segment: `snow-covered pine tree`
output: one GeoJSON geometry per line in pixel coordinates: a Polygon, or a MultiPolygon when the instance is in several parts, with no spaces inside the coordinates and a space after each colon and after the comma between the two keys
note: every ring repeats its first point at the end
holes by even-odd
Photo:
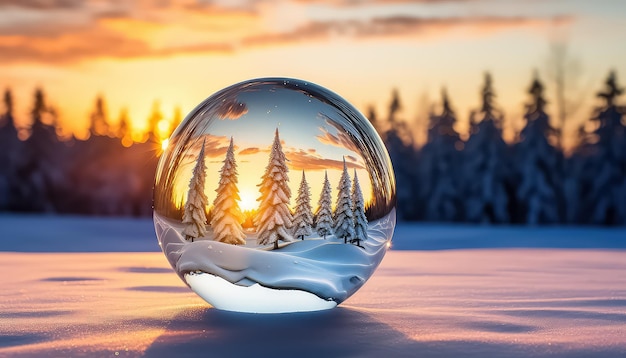
{"type": "Polygon", "coordinates": [[[442,92],[442,110],[440,115],[431,114],[430,119],[427,142],[421,150],[420,163],[420,196],[425,202],[425,210],[424,217],[431,221],[455,221],[460,219],[462,214],[461,193],[458,173],[460,162],[460,153],[458,149],[462,144],[458,133],[454,128],[456,117],[450,104],[445,88],[442,92]]]}
{"type": "Polygon", "coordinates": [[[306,180],[304,171],[303,171],[296,201],[296,205],[293,224],[294,228],[294,237],[304,240],[304,237],[312,234],[313,216],[310,202],[311,196],[309,186],[306,180]]]}
{"type": "Polygon", "coordinates": [[[288,168],[286,164],[286,158],[281,145],[278,128],[276,130],[268,164],[264,173],[261,184],[258,185],[261,196],[257,199],[260,203],[259,209],[255,219],[258,235],[258,245],[274,244],[274,249],[278,249],[278,241],[284,241],[289,242],[294,240],[290,232],[293,220],[289,207],[291,193],[288,183],[288,168]]]}
{"type": "Polygon", "coordinates": [[[531,96],[531,102],[527,107],[527,112],[525,116],[526,124],[521,133],[520,142],[515,145],[516,169],[518,183],[516,193],[518,204],[521,209],[521,221],[533,225],[542,223],[553,224],[560,220],[561,189],[562,183],[559,169],[563,160],[559,151],[549,143],[549,138],[558,136],[557,131],[549,124],[549,117],[545,111],[546,102],[543,96],[544,86],[536,76],[528,92],[531,96]]]}
{"type": "Polygon", "coordinates": [[[217,194],[213,204],[212,215],[210,223],[214,234],[214,240],[217,241],[235,245],[245,245],[245,235],[240,224],[245,220],[237,202],[240,198],[238,188],[237,167],[234,155],[234,147],[233,138],[231,137],[230,144],[227,150],[223,165],[220,171],[220,178],[218,186],[216,190],[217,194]]]}
{"type": "Polygon", "coordinates": [[[41,212],[54,212],[67,196],[68,188],[66,186],[68,182],[66,168],[69,163],[64,159],[67,149],[64,144],[59,141],[56,132],[57,114],[50,106],[46,104],[44,91],[38,87],[35,92],[33,108],[31,112],[32,118],[32,123],[30,127],[30,135],[24,144],[23,158],[20,170],[20,175],[23,179],[20,183],[20,197],[17,201],[18,210],[41,212]]]}
{"type": "Polygon", "coordinates": [[[22,143],[18,138],[18,133],[15,124],[13,110],[14,110],[12,93],[8,88],[4,94],[4,102],[5,110],[4,114],[0,116],[0,211],[9,210],[14,208],[13,203],[17,200],[20,178],[18,171],[22,150],[22,143]]]}
{"type": "Polygon", "coordinates": [[[505,155],[508,151],[508,147],[502,137],[502,115],[498,113],[493,103],[495,95],[492,86],[491,76],[486,73],[484,86],[482,92],[481,121],[476,124],[476,132],[472,134],[466,144],[464,155],[463,173],[461,177],[464,181],[465,211],[465,219],[471,222],[482,222],[505,223],[510,221],[510,216],[508,210],[509,199],[507,189],[507,182],[510,178],[505,155]]]}
{"type": "Polygon", "coordinates": [[[201,149],[198,155],[189,186],[189,189],[184,209],[183,220],[184,227],[183,234],[186,240],[190,240],[193,242],[195,238],[206,236],[206,214],[205,210],[208,200],[204,191],[206,172],[207,167],[205,165],[204,150],[205,145],[204,140],[201,149]]]}
{"type": "Polygon", "coordinates": [[[584,223],[589,223],[589,216],[585,209],[587,205],[589,197],[589,183],[595,178],[595,173],[593,173],[592,160],[593,145],[590,133],[587,132],[583,123],[578,128],[576,134],[576,143],[570,156],[565,159],[563,186],[564,200],[565,205],[564,210],[565,222],[569,224],[584,223]]]}
{"type": "Polygon", "coordinates": [[[315,217],[315,226],[317,233],[325,239],[327,235],[331,235],[333,226],[332,211],[331,187],[326,171],[322,190],[320,196],[318,203],[318,208],[315,217]]]}
{"type": "Polygon", "coordinates": [[[337,238],[343,238],[345,243],[352,240],[355,234],[354,227],[354,215],[350,190],[351,190],[351,181],[344,157],[343,166],[343,171],[337,188],[338,190],[338,194],[334,216],[334,233],[337,238]]]}
{"type": "Polygon", "coordinates": [[[619,107],[616,102],[617,98],[623,93],[623,89],[618,86],[615,72],[611,72],[605,83],[605,90],[596,95],[605,101],[605,105],[597,110],[597,115],[592,119],[599,123],[594,133],[597,141],[592,145],[591,172],[595,176],[591,178],[588,207],[592,207],[591,220],[592,224],[603,224],[607,225],[626,224],[626,128],[623,123],[624,109],[619,107]]]}
{"type": "Polygon", "coordinates": [[[397,187],[402,189],[396,192],[399,219],[404,220],[416,220],[419,214],[419,208],[415,199],[417,195],[417,171],[414,163],[417,162],[417,154],[413,145],[414,144],[412,133],[406,122],[399,117],[399,112],[403,109],[398,91],[394,90],[392,94],[392,98],[389,108],[387,123],[384,127],[388,129],[382,137],[387,148],[394,167],[397,187]]]}
{"type": "Polygon", "coordinates": [[[361,241],[367,240],[368,236],[367,231],[367,227],[368,223],[367,218],[365,215],[365,206],[363,197],[360,185],[357,174],[356,169],[354,171],[354,177],[351,196],[354,215],[354,236],[351,242],[356,244],[357,246],[361,247],[361,241]]]}

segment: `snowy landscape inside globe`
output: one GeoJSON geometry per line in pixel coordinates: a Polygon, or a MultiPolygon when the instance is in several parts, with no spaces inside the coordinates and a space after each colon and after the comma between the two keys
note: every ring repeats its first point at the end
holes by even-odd
{"type": "Polygon", "coordinates": [[[395,183],[390,159],[380,138],[368,121],[344,99],[320,86],[294,79],[268,78],[246,81],[226,88],[208,98],[192,111],[173,134],[158,164],[154,192],[154,223],[159,242],[170,264],[187,285],[215,308],[232,311],[263,313],[309,311],[333,308],[356,292],[373,273],[389,247],[395,225],[395,183]]]}

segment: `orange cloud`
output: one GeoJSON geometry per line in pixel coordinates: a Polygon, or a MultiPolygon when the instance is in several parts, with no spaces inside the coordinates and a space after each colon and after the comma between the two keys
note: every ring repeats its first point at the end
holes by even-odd
{"type": "MultiPolygon", "coordinates": [[[[360,150],[347,133],[342,129],[336,127],[336,134],[329,133],[329,130],[324,127],[318,127],[322,134],[317,136],[316,137],[320,143],[334,146],[347,149],[358,154],[360,150]]],[[[334,127],[335,123],[327,119],[326,123],[334,127]]]]}
{"type": "MultiPolygon", "coordinates": [[[[488,34],[508,29],[569,22],[572,18],[560,16],[550,18],[491,16],[473,16],[438,18],[411,15],[319,21],[296,20],[292,27],[286,27],[281,31],[270,31],[265,18],[278,5],[257,0],[239,1],[234,3],[209,1],[177,0],[155,2],[145,1],[132,2],[114,1],[44,0],[0,0],[0,12],[9,9],[15,20],[0,24],[0,56],[5,64],[20,62],[69,63],[97,58],[115,58],[119,59],[161,57],[195,54],[230,53],[251,47],[287,45],[307,42],[324,41],[337,36],[355,39],[370,39],[374,38],[442,36],[456,29],[461,36],[488,34]]],[[[385,6],[387,1],[334,0],[332,6],[385,6]]],[[[291,0],[297,6],[304,7],[319,1],[291,0]]],[[[394,0],[393,3],[406,2],[430,3],[437,0],[394,0]]]]}
{"type": "Polygon", "coordinates": [[[148,43],[143,40],[131,38],[121,33],[102,28],[91,29],[91,30],[74,32],[51,37],[39,37],[16,35],[0,36],[0,55],[6,63],[26,61],[44,61],[48,63],[68,63],[93,58],[126,58],[149,57],[166,57],[184,53],[188,54],[214,52],[227,53],[233,51],[232,46],[224,43],[204,43],[204,44],[162,48],[154,48],[148,43]]]}
{"type": "Polygon", "coordinates": [[[383,4],[419,4],[424,3],[431,4],[440,2],[441,3],[462,2],[479,1],[481,0],[329,0],[293,0],[298,3],[309,4],[326,4],[339,7],[351,7],[372,5],[383,4]]]}
{"type": "Polygon", "coordinates": [[[80,7],[83,2],[82,0],[0,0],[0,7],[9,6],[30,9],[46,10],[57,9],[71,9],[80,7]]]}
{"type": "Polygon", "coordinates": [[[374,18],[371,22],[373,25],[359,35],[363,37],[388,36],[425,34],[440,36],[451,30],[462,29],[465,35],[484,35],[514,28],[526,28],[541,27],[545,25],[560,25],[569,23],[574,19],[569,16],[555,16],[546,18],[517,16],[508,17],[504,16],[480,16],[460,17],[438,18],[424,18],[405,16],[397,16],[385,18],[374,18]]]}
{"type": "MultiPolygon", "coordinates": [[[[190,148],[185,152],[189,153],[186,156],[188,161],[195,161],[196,157],[199,152],[204,140],[205,150],[205,156],[211,158],[221,158],[225,156],[227,150],[230,143],[230,138],[225,136],[217,136],[206,134],[199,138],[192,143],[190,148]]],[[[237,150],[237,146],[235,144],[235,150],[237,150]]]]}
{"type": "Polygon", "coordinates": [[[182,8],[196,14],[199,12],[214,15],[216,14],[232,16],[232,15],[253,16],[258,15],[258,11],[254,8],[254,4],[247,4],[243,3],[239,4],[234,3],[232,4],[225,3],[218,5],[211,2],[204,2],[196,1],[191,3],[182,4],[182,8]]]}
{"type": "Polygon", "coordinates": [[[460,17],[434,18],[410,16],[392,16],[390,17],[380,17],[364,20],[313,21],[287,32],[262,34],[249,37],[243,40],[244,44],[249,46],[280,45],[311,41],[319,41],[339,36],[351,38],[366,39],[383,37],[427,36],[441,36],[452,30],[460,28],[464,29],[464,35],[471,34],[484,34],[497,32],[512,28],[531,27],[549,24],[561,24],[570,22],[572,18],[565,16],[558,16],[550,18],[512,17],[485,16],[477,17],[460,17]]]}
{"type": "Polygon", "coordinates": [[[242,155],[251,155],[263,152],[267,152],[269,151],[265,149],[261,149],[257,147],[250,147],[242,150],[237,154],[242,155]]]}
{"type": "Polygon", "coordinates": [[[210,53],[229,53],[234,51],[235,43],[218,32],[239,31],[242,19],[251,15],[242,16],[242,10],[210,6],[204,11],[189,11],[188,1],[148,2],[130,2],[106,1],[92,2],[65,0],[0,0],[0,12],[8,9],[17,19],[9,23],[0,23],[0,56],[4,63],[19,62],[70,63],[96,58],[131,58],[164,57],[185,54],[210,53]],[[29,16],[19,16],[23,13],[29,16]]]}
{"type": "MultiPolygon", "coordinates": [[[[287,159],[289,168],[293,170],[307,170],[311,171],[316,170],[323,170],[332,169],[343,170],[343,161],[325,158],[315,152],[312,154],[310,150],[294,149],[286,149],[285,154],[287,159]]],[[[363,169],[365,167],[355,161],[346,161],[347,168],[363,169]]]]}

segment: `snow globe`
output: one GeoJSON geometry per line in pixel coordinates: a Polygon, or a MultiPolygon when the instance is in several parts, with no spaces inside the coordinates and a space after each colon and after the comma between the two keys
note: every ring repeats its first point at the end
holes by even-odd
{"type": "Polygon", "coordinates": [[[382,141],[368,120],[344,99],[323,87],[305,81],[283,78],[263,78],[238,83],[215,93],[196,107],[173,133],[157,167],[154,192],[154,225],[159,243],[173,269],[190,288],[215,308],[230,311],[266,313],[313,311],[333,308],[355,293],[375,271],[390,245],[395,224],[395,182],[391,162],[382,141]]]}

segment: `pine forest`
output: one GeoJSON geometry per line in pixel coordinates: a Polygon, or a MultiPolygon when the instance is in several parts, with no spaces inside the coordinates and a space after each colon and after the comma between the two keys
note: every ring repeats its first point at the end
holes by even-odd
{"type": "MultiPolygon", "coordinates": [[[[288,183],[288,168],[283,151],[278,129],[276,129],[266,169],[259,185],[259,206],[255,213],[256,243],[261,246],[271,245],[275,249],[279,249],[279,241],[288,243],[309,238],[315,231],[324,239],[333,234],[344,242],[363,247],[361,243],[367,239],[367,219],[365,215],[365,205],[356,173],[354,181],[351,181],[345,161],[338,191],[338,199],[334,214],[330,208],[330,185],[326,174],[316,216],[312,212],[310,191],[304,170],[297,195],[295,210],[289,208],[291,193],[288,183]]],[[[234,140],[232,136],[220,173],[219,186],[216,190],[217,194],[210,212],[210,228],[206,219],[207,200],[204,190],[206,171],[203,144],[197,157],[190,183],[182,221],[184,238],[192,242],[196,239],[208,236],[212,236],[212,240],[237,245],[246,245],[246,233],[242,227],[244,219],[237,202],[240,198],[237,186],[237,166],[234,155],[234,140]],[[212,235],[206,234],[210,230],[212,235]]]]}
{"type": "MultiPolygon", "coordinates": [[[[611,71],[604,82],[595,87],[597,107],[568,139],[573,144],[564,146],[563,122],[550,116],[557,105],[546,100],[546,87],[537,74],[529,80],[520,125],[511,138],[503,139],[505,124],[511,122],[498,104],[497,81],[488,74],[477,88],[475,108],[468,116],[460,116],[454,109],[454,99],[444,89],[440,100],[430,107],[427,122],[422,123],[425,138],[417,143],[414,124],[402,117],[402,103],[400,93],[393,91],[386,116],[379,116],[372,106],[366,116],[382,138],[391,156],[396,178],[397,213],[399,220],[412,221],[544,225],[626,225],[626,111],[617,74],[611,71]]],[[[65,135],[59,124],[60,113],[49,103],[43,90],[36,89],[28,115],[16,113],[12,90],[5,90],[0,118],[0,211],[13,212],[75,214],[107,216],[151,216],[152,189],[157,161],[169,135],[181,120],[180,110],[168,119],[156,105],[147,121],[147,129],[142,137],[132,133],[129,118],[124,110],[114,122],[108,114],[104,97],[98,97],[89,118],[89,136],[86,140],[65,135]]],[[[288,186],[278,185],[279,191],[262,193],[258,216],[244,225],[257,227],[264,243],[287,242],[314,235],[322,237],[337,235],[347,242],[358,239],[365,231],[359,190],[352,185],[363,179],[345,171],[339,184],[325,183],[316,207],[311,206],[310,190],[303,172],[293,211],[286,205],[273,205],[272,200],[283,202],[292,195],[288,186]],[[331,199],[331,190],[338,188],[341,195],[331,199]]],[[[243,239],[242,214],[237,205],[237,168],[233,155],[224,158],[218,192],[224,194],[210,204],[197,188],[189,205],[218,207],[220,214],[210,218],[210,226],[220,228],[220,240],[240,245],[243,239]]],[[[286,165],[279,144],[274,143],[269,164],[261,182],[262,191],[281,181],[286,165]]],[[[185,214],[184,222],[190,226],[185,233],[188,237],[202,236],[202,217],[185,214]]]]}

